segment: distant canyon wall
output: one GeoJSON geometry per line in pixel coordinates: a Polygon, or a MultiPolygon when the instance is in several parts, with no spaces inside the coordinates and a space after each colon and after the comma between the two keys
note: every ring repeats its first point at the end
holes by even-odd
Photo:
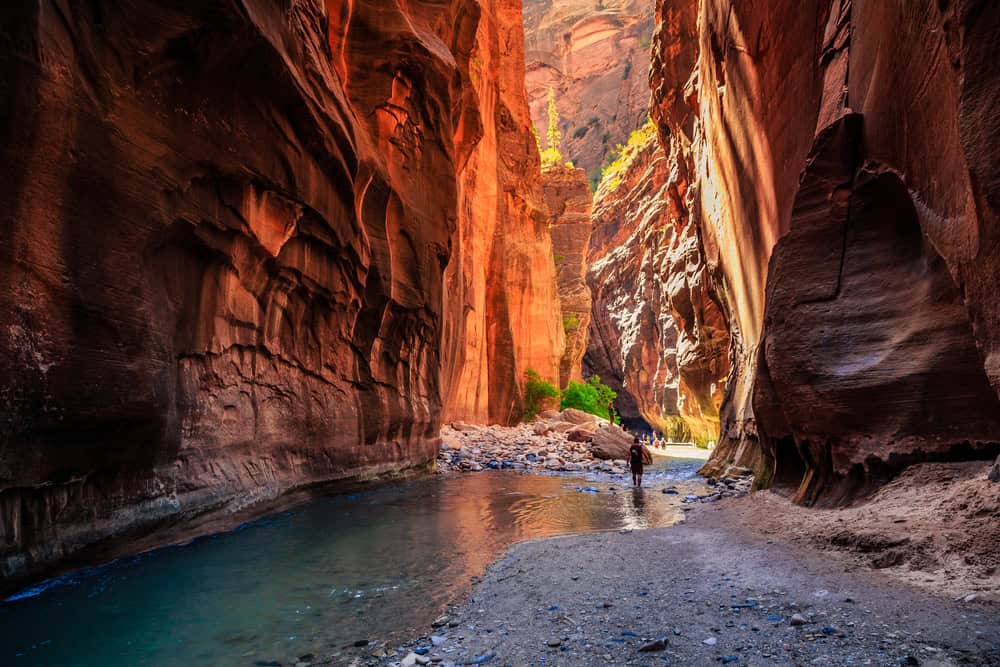
{"type": "Polygon", "coordinates": [[[230,512],[269,502],[289,489],[326,481],[390,473],[433,461],[442,414],[502,422],[520,414],[522,370],[529,366],[556,380],[563,337],[551,249],[524,89],[519,0],[426,2],[221,0],[137,5],[124,12],[114,3],[35,0],[0,9],[0,147],[2,151],[0,284],[0,574],[14,580],[101,543],[209,511],[230,512]]]}
{"type": "Polygon", "coordinates": [[[981,0],[828,0],[808,4],[783,0],[659,0],[651,72],[653,111],[663,145],[679,152],[692,178],[689,214],[697,223],[708,268],[731,331],[733,366],[722,411],[721,441],[706,469],[715,473],[735,464],[757,469],[759,483],[788,485],[799,502],[836,502],[880,483],[911,461],[988,455],[1000,442],[1000,301],[995,292],[1000,280],[1000,163],[994,152],[1000,141],[999,5],[981,0]]]}
{"type": "Polygon", "coordinates": [[[587,280],[593,292],[593,316],[585,365],[587,373],[596,373],[618,393],[616,408],[624,419],[640,418],[669,439],[707,444],[718,439],[719,412],[729,368],[729,338],[725,318],[715,299],[711,280],[700,251],[697,230],[687,211],[690,177],[677,149],[667,155],[654,134],[650,134],[624,167],[620,176],[603,181],[596,194],[587,280]]]}
{"type": "Polygon", "coordinates": [[[549,90],[553,90],[561,120],[563,155],[593,179],[598,179],[606,157],[619,144],[625,144],[630,132],[641,126],[649,111],[649,87],[647,74],[650,60],[650,41],[654,27],[655,4],[645,0],[524,0],[524,22],[527,39],[527,86],[533,120],[542,138],[548,125],[547,110],[549,90]]]}
{"type": "Polygon", "coordinates": [[[542,176],[542,184],[549,215],[548,227],[552,240],[553,259],[556,269],[565,345],[559,368],[559,387],[564,388],[572,381],[582,381],[582,361],[587,348],[591,315],[592,293],[586,281],[589,245],[591,237],[591,213],[593,200],[586,174],[582,169],[560,164],[545,167],[542,176]]]}

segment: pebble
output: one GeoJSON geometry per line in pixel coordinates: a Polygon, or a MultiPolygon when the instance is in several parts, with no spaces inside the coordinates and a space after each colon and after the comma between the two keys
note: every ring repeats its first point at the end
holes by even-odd
{"type": "Polygon", "coordinates": [[[414,667],[417,663],[418,656],[415,652],[410,652],[402,659],[400,663],[401,667],[414,667]]]}
{"type": "Polygon", "coordinates": [[[553,639],[550,639],[546,642],[547,646],[554,648],[560,646],[562,642],[560,640],[556,638],[551,638],[553,639]]]}
{"type": "Polygon", "coordinates": [[[666,637],[662,637],[645,644],[639,648],[639,652],[648,652],[661,651],[667,648],[669,642],[666,637]]]}
{"type": "Polygon", "coordinates": [[[791,616],[789,623],[793,626],[799,626],[807,624],[808,620],[800,614],[796,613],[791,616]]]}
{"type": "Polygon", "coordinates": [[[717,643],[717,639],[714,637],[710,637],[703,640],[702,643],[708,646],[715,646],[717,643]]]}
{"type": "Polygon", "coordinates": [[[442,636],[433,635],[429,638],[433,646],[441,646],[447,642],[447,638],[442,636]]]}

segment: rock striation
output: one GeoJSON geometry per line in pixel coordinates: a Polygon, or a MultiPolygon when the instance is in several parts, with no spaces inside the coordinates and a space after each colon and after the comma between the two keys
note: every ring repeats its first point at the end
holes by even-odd
{"type": "Polygon", "coordinates": [[[544,168],[542,175],[542,184],[549,215],[549,230],[552,240],[553,256],[556,268],[563,328],[565,335],[565,346],[559,369],[559,387],[566,387],[570,381],[582,381],[582,361],[586,351],[591,315],[592,292],[586,282],[589,243],[591,236],[591,212],[593,200],[586,174],[582,169],[559,164],[544,168]]]}
{"type": "Polygon", "coordinates": [[[593,317],[585,366],[618,392],[616,407],[625,419],[640,417],[672,440],[693,440],[703,444],[716,439],[719,429],[719,409],[729,368],[729,332],[701,254],[696,227],[688,216],[689,177],[677,150],[667,156],[652,132],[613,178],[605,178],[596,192],[589,260],[588,281],[594,294],[593,317]]]}
{"type": "Polygon", "coordinates": [[[209,512],[225,514],[267,504],[290,489],[339,479],[367,477],[432,464],[443,410],[503,421],[519,413],[521,372],[528,364],[554,380],[562,350],[561,319],[524,84],[518,1],[375,2],[219,0],[136,6],[124,13],[113,3],[21,3],[1,15],[0,204],[6,212],[0,258],[0,574],[10,582],[116,541],[209,512]],[[465,400],[486,368],[491,396],[465,400]],[[486,279],[464,277],[477,261],[489,266],[486,279]]]}
{"type": "Polygon", "coordinates": [[[616,145],[625,143],[630,133],[642,124],[649,111],[648,71],[650,55],[650,40],[654,26],[654,3],[639,0],[524,0],[524,22],[527,39],[527,87],[534,121],[541,134],[548,125],[547,110],[549,90],[554,92],[561,119],[562,151],[565,157],[584,170],[595,184],[600,176],[600,169],[616,145]]]}
{"type": "Polygon", "coordinates": [[[800,503],[836,502],[865,491],[914,461],[988,456],[1000,447],[1000,301],[994,292],[1000,273],[997,215],[998,166],[989,149],[1000,139],[1000,116],[993,110],[1000,87],[995,68],[1000,7],[976,1],[891,3],[868,0],[826,0],[814,3],[736,0],[659,1],[651,71],[654,117],[663,144],[679,152],[694,178],[688,208],[697,224],[710,273],[731,329],[733,366],[723,407],[721,441],[706,471],[720,473],[733,464],[756,468],[758,483],[789,486],[800,503]]]}

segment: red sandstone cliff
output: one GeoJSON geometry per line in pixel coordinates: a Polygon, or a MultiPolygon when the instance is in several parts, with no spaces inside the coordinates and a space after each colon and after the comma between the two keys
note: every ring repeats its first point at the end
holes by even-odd
{"type": "Polygon", "coordinates": [[[519,2],[434,2],[221,0],[135,6],[38,0],[1,12],[0,205],[7,214],[0,230],[0,574],[18,577],[105,541],[212,510],[228,512],[263,503],[294,487],[348,477],[361,477],[428,464],[435,454],[444,396],[455,406],[464,385],[440,369],[501,367],[489,380],[500,420],[517,412],[521,369],[531,364],[554,379],[562,349],[556,290],[523,85],[517,86],[519,54],[505,49],[521,30],[519,2]],[[444,270],[485,258],[492,264],[471,298],[445,283],[444,270]],[[484,358],[451,358],[465,344],[490,350],[484,358]]]}
{"type": "Polygon", "coordinates": [[[481,15],[471,56],[471,80],[480,111],[483,135],[463,169],[459,182],[458,231],[454,254],[445,275],[446,310],[442,365],[446,419],[507,424],[519,420],[524,412],[521,393],[526,369],[534,369],[547,381],[557,381],[564,341],[548,217],[540,180],[540,165],[525,96],[523,42],[520,0],[481,0],[481,15]]]}
{"type": "Polygon", "coordinates": [[[690,180],[677,150],[667,156],[659,145],[654,134],[649,134],[616,176],[604,180],[596,193],[589,261],[588,281],[594,293],[593,318],[585,366],[620,393],[616,404],[624,418],[640,417],[673,440],[693,438],[702,444],[718,438],[719,410],[729,369],[727,327],[713,296],[710,279],[701,255],[695,226],[689,218],[686,204],[690,180]]]}
{"type": "Polygon", "coordinates": [[[563,329],[566,337],[565,348],[560,362],[559,387],[566,387],[570,381],[582,381],[582,361],[586,351],[591,315],[592,293],[586,282],[587,256],[591,234],[591,211],[593,198],[585,172],[581,169],[558,164],[546,168],[541,175],[549,216],[549,229],[552,240],[553,257],[556,266],[563,329]]]}
{"type": "Polygon", "coordinates": [[[1000,116],[997,112],[1000,5],[972,0],[936,1],[830,0],[814,2],[727,0],[660,1],[651,75],[655,117],[663,142],[678,146],[695,180],[689,215],[697,220],[706,256],[731,325],[735,363],[723,410],[722,441],[707,469],[719,472],[732,462],[757,468],[761,482],[789,484],[802,502],[837,501],[881,481],[912,460],[983,455],[1000,443],[1000,298],[1000,253],[997,194],[1000,116]]]}
{"type": "Polygon", "coordinates": [[[625,143],[630,132],[640,126],[649,112],[648,72],[650,53],[650,40],[654,26],[654,3],[642,0],[524,0],[524,23],[527,36],[527,87],[534,121],[541,134],[548,125],[547,106],[549,88],[554,91],[561,121],[563,155],[596,180],[607,155],[616,145],[625,143]]]}

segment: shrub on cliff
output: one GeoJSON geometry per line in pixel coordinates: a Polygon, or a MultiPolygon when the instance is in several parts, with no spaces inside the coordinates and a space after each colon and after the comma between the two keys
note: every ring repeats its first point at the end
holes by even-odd
{"type": "Polygon", "coordinates": [[[585,382],[570,382],[567,388],[562,393],[561,409],[574,408],[608,419],[608,406],[617,396],[616,392],[601,382],[599,375],[593,375],[585,382]]]}
{"type": "Polygon", "coordinates": [[[560,395],[558,388],[551,383],[544,381],[536,371],[529,369],[525,371],[526,382],[523,420],[528,421],[533,419],[545,406],[550,400],[557,399],[560,395]]]}

